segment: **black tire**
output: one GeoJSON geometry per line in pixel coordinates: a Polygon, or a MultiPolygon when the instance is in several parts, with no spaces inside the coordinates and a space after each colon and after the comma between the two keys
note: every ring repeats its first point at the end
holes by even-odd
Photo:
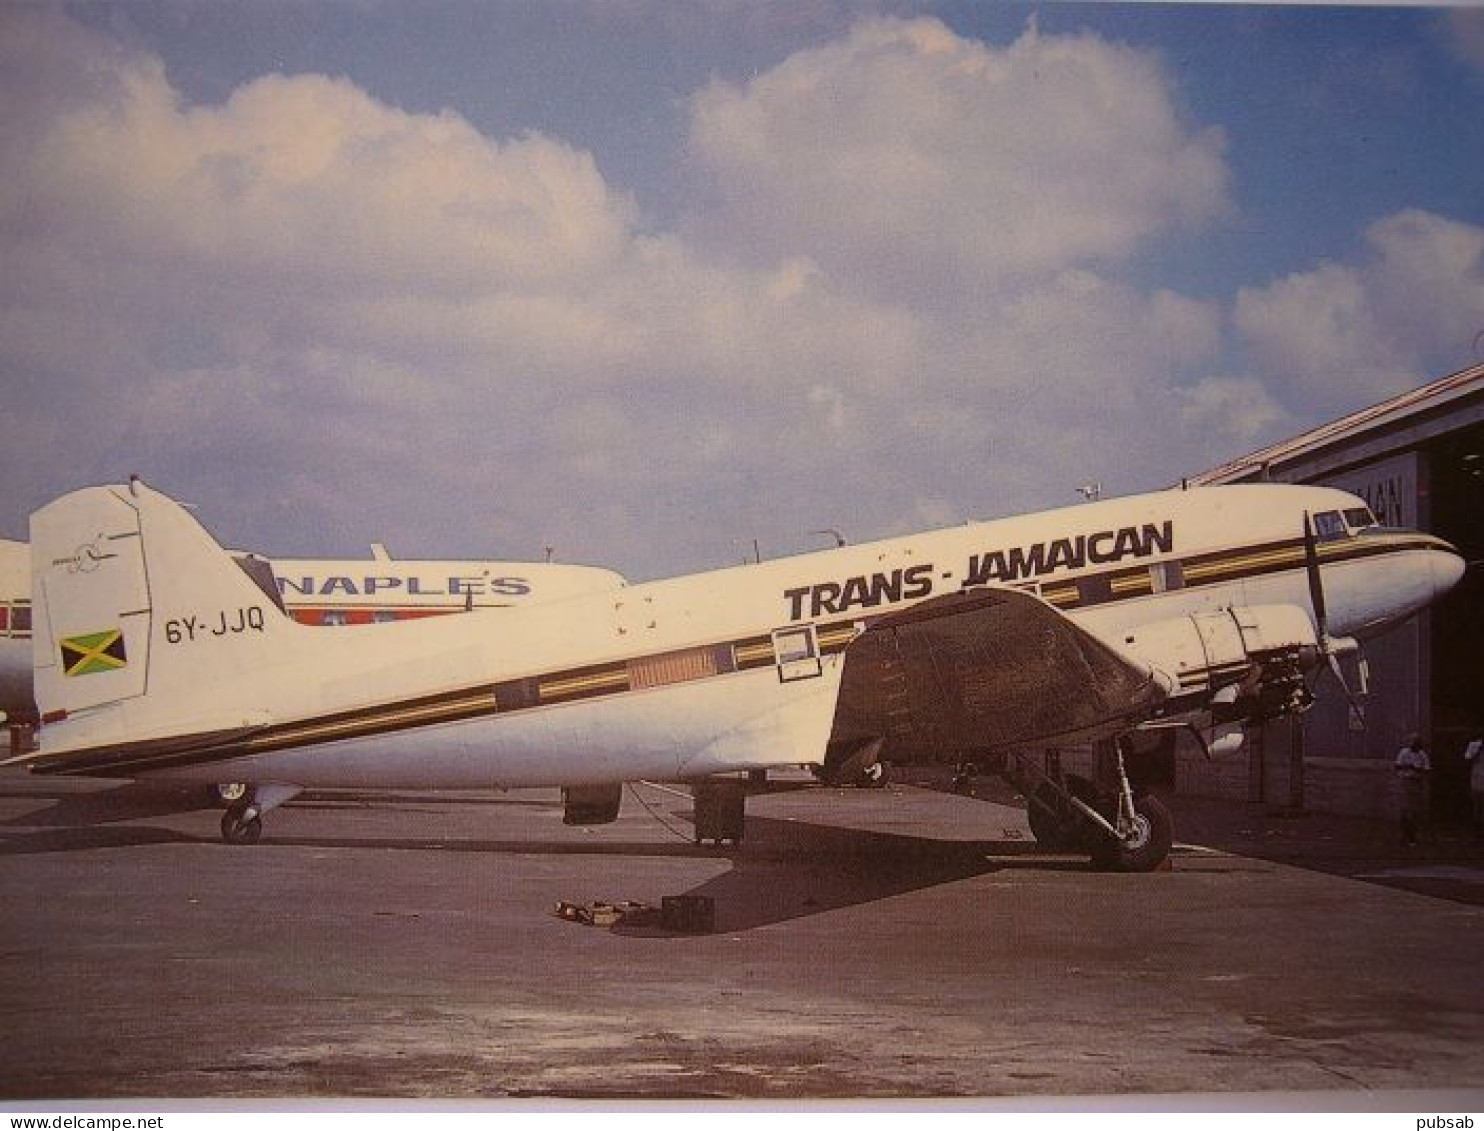
{"type": "Polygon", "coordinates": [[[227,844],[248,845],[259,843],[262,833],[262,823],[259,815],[244,819],[242,810],[233,808],[224,813],[221,822],[221,837],[227,844]]]}
{"type": "Polygon", "coordinates": [[[1151,794],[1135,798],[1135,811],[1139,826],[1139,836],[1129,843],[1121,842],[1103,833],[1092,852],[1093,864],[1107,870],[1131,873],[1145,873],[1155,871],[1167,858],[1173,843],[1173,819],[1169,811],[1159,799],[1151,794]]]}

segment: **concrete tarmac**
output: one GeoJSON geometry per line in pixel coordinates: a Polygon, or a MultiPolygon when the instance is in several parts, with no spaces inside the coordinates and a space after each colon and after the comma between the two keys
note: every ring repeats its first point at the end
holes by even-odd
{"type": "Polygon", "coordinates": [[[183,792],[0,773],[0,1099],[325,1097],[771,1100],[1223,1094],[1239,1106],[1272,1095],[1282,1104],[1422,1110],[1411,1090],[1445,1093],[1449,1105],[1484,1096],[1484,858],[1457,844],[1438,859],[1339,851],[1315,833],[1319,865],[1304,866],[1300,822],[1289,822],[1277,853],[1252,812],[1190,808],[1169,873],[1104,875],[1077,858],[1036,853],[1020,809],[904,786],[870,791],[812,790],[750,799],[744,844],[726,850],[690,844],[690,798],[653,786],[634,787],[615,825],[567,828],[556,790],[481,794],[311,795],[268,814],[262,844],[235,848],[217,842],[217,813],[183,792]],[[584,926],[553,914],[557,901],[644,901],[688,893],[713,897],[718,923],[709,935],[584,926]],[[1378,872],[1447,869],[1442,887],[1378,872]]]}

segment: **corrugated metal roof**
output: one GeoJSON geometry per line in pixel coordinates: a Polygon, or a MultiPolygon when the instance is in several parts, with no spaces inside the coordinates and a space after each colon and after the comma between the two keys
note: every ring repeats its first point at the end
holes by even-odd
{"type": "Polygon", "coordinates": [[[1484,393],[1484,365],[1476,365],[1296,436],[1276,443],[1187,479],[1189,485],[1207,485],[1243,479],[1267,465],[1278,465],[1342,442],[1353,441],[1365,435],[1394,427],[1413,417],[1441,408],[1468,396],[1484,393]]]}

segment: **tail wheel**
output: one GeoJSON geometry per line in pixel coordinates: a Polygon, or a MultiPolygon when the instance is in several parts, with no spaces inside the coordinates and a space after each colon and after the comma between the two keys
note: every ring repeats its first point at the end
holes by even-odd
{"type": "Polygon", "coordinates": [[[261,817],[255,814],[249,817],[242,808],[234,807],[225,812],[221,821],[221,837],[228,844],[255,844],[260,840],[262,833],[261,817]]]}
{"type": "Polygon", "coordinates": [[[1158,868],[1168,856],[1173,843],[1173,819],[1168,809],[1158,798],[1147,794],[1134,799],[1135,813],[1129,833],[1122,839],[1101,835],[1093,847],[1092,858],[1095,865],[1112,871],[1127,872],[1150,872],[1158,868]]]}
{"type": "Polygon", "coordinates": [[[217,795],[221,803],[227,806],[243,801],[247,798],[248,788],[246,783],[236,782],[220,783],[215,787],[217,795]]]}

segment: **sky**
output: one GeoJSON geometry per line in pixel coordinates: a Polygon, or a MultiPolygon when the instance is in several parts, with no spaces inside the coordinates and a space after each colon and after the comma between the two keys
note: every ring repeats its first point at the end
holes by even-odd
{"type": "Polygon", "coordinates": [[[828,528],[854,542],[1078,502],[1077,487],[1099,482],[1106,497],[1155,488],[1484,359],[1484,8],[1127,4],[512,0],[121,0],[111,3],[0,3],[0,535],[25,538],[28,512],[70,489],[136,475],[191,505],[222,543],[281,556],[362,556],[378,540],[400,556],[581,560],[649,579],[829,545],[828,528]]]}

